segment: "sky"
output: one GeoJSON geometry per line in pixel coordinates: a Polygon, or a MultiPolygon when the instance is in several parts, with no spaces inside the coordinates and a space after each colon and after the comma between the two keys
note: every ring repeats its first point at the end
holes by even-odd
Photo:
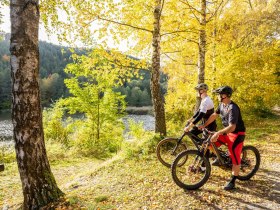
{"type": "MultiPolygon", "coordinates": [[[[9,7],[5,6],[4,7],[2,10],[3,18],[3,22],[4,23],[0,24],[0,29],[7,33],[9,33],[11,32],[10,25],[10,12],[9,7]]],[[[50,42],[54,44],[60,45],[59,44],[58,40],[55,35],[50,35],[52,36],[47,35],[46,31],[43,26],[44,25],[40,24],[39,29],[39,39],[43,41],[50,42]]]]}
{"type": "MultiPolygon", "coordinates": [[[[3,16],[3,22],[4,23],[0,24],[0,32],[1,30],[7,33],[10,33],[10,8],[7,6],[3,6],[2,9],[0,4],[0,6],[1,12],[3,16]]],[[[56,34],[48,35],[42,23],[39,26],[39,40],[44,41],[58,45],[61,45],[58,40],[56,34]]],[[[128,43],[127,40],[123,40],[118,46],[115,46],[111,37],[108,37],[107,42],[109,48],[118,48],[120,51],[125,52],[129,49],[128,43]]],[[[61,44],[67,46],[66,42],[61,44]]],[[[81,46],[81,44],[78,44],[78,46],[81,46]]]]}

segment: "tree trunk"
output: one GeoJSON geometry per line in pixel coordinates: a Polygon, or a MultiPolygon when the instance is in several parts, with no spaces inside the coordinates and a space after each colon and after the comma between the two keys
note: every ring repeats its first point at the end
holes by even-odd
{"type": "Polygon", "coordinates": [[[12,94],[12,119],[14,128],[13,135],[14,133],[16,156],[22,185],[24,200],[23,209],[38,209],[53,201],[56,201],[63,193],[57,186],[56,182],[52,173],[50,167],[46,153],[43,131],[42,118],[38,77],[39,73],[39,56],[38,39],[39,17],[39,9],[38,0],[10,0],[11,34],[11,42],[10,46],[11,58],[12,94]]]}
{"type": "Polygon", "coordinates": [[[213,44],[212,61],[212,75],[213,73],[212,82],[213,86],[215,89],[217,85],[216,82],[216,75],[217,71],[216,64],[216,45],[217,29],[217,18],[215,14],[214,21],[214,27],[212,35],[213,35],[213,44]]]}
{"type": "Polygon", "coordinates": [[[152,44],[153,48],[152,63],[151,82],[150,80],[151,86],[151,91],[154,110],[155,118],[155,132],[165,136],[166,134],[166,126],[165,117],[164,102],[160,87],[160,24],[161,8],[162,8],[161,4],[161,0],[156,0],[156,3],[154,11],[154,24],[153,39],[152,44]]]}
{"type": "MultiPolygon", "coordinates": [[[[199,40],[199,50],[198,69],[198,84],[203,83],[204,83],[205,79],[205,63],[206,45],[206,0],[201,0],[201,8],[200,21],[199,40]]],[[[195,110],[196,108],[196,111],[199,107],[201,101],[201,97],[197,97],[195,110]]]]}

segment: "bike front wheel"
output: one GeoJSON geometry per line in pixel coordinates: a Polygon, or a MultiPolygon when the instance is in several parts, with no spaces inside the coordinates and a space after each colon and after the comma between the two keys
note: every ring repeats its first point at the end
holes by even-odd
{"type": "Polygon", "coordinates": [[[240,180],[248,180],[253,176],[254,176],[258,169],[259,169],[260,163],[260,154],[258,150],[253,146],[244,146],[242,150],[241,159],[241,163],[240,170],[238,178],[240,180]]]}
{"type": "Polygon", "coordinates": [[[211,167],[208,159],[203,156],[202,155],[199,151],[195,150],[188,150],[181,152],[175,159],[171,167],[172,177],[175,183],[180,187],[187,190],[194,190],[199,188],[205,184],[209,178],[210,176],[211,171],[211,167]]]}
{"type": "Polygon", "coordinates": [[[178,139],[176,138],[167,138],[160,141],[157,146],[156,151],[158,159],[163,165],[170,168],[172,163],[177,155],[181,152],[187,149],[187,145],[183,142],[180,142],[178,145],[178,139]]]}

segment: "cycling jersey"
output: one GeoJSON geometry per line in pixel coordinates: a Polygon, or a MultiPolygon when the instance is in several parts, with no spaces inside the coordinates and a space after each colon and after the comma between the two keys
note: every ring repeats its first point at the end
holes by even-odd
{"type": "MultiPolygon", "coordinates": [[[[202,100],[198,110],[192,118],[194,119],[193,122],[193,124],[195,124],[201,120],[203,124],[205,123],[214,111],[214,106],[213,102],[209,96],[207,96],[202,99],[202,100]]],[[[216,122],[217,121],[214,121],[206,127],[207,129],[211,131],[215,131],[217,127],[216,122]]],[[[191,131],[194,135],[198,135],[203,132],[196,127],[194,127],[191,131]]],[[[203,135],[203,138],[206,138],[207,134],[206,131],[203,135]]]]}
{"type": "MultiPolygon", "coordinates": [[[[202,99],[202,100],[199,108],[195,115],[193,116],[194,120],[193,119],[193,124],[195,124],[201,120],[202,120],[203,125],[204,124],[214,111],[214,106],[213,102],[209,96],[207,96],[202,99]]],[[[217,126],[215,121],[213,122],[207,126],[208,129],[213,131],[215,130],[217,126]]]]}
{"type": "Polygon", "coordinates": [[[240,109],[237,104],[236,104],[232,101],[229,103],[231,104],[225,105],[223,103],[219,104],[218,109],[217,107],[216,113],[220,115],[221,117],[223,126],[226,127],[230,124],[235,124],[236,126],[235,131],[234,129],[233,133],[244,132],[245,132],[246,129],[243,122],[241,114],[240,109]]]}
{"type": "Polygon", "coordinates": [[[236,126],[235,130],[231,133],[220,135],[217,142],[215,142],[216,146],[219,146],[224,143],[227,144],[231,159],[232,159],[232,163],[236,165],[239,165],[241,160],[240,158],[245,137],[245,130],[246,130],[241,114],[240,109],[237,104],[235,104],[232,100],[230,103],[226,105],[222,103],[217,107],[216,113],[220,115],[221,117],[223,126],[226,127],[230,125],[228,124],[235,124],[236,126]]]}

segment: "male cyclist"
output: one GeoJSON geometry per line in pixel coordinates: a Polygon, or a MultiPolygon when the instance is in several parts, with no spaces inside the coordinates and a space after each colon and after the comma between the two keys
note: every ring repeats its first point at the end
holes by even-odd
{"type": "MultiPolygon", "coordinates": [[[[198,135],[203,132],[196,127],[193,126],[201,120],[202,123],[205,123],[211,115],[212,114],[214,113],[214,106],[213,102],[209,96],[207,95],[208,87],[205,83],[201,83],[196,86],[195,89],[202,100],[199,108],[195,114],[186,122],[188,122],[185,128],[184,129],[185,133],[189,131],[195,135],[198,135]]],[[[208,124],[206,128],[211,131],[215,131],[217,126],[215,120],[208,124]]]]}
{"type": "MultiPolygon", "coordinates": [[[[229,152],[232,162],[232,175],[230,181],[225,185],[224,190],[231,190],[235,188],[235,181],[239,174],[240,169],[242,146],[243,148],[243,142],[245,138],[245,131],[246,129],[243,122],[241,114],[240,109],[237,104],[234,103],[230,98],[233,91],[231,87],[227,86],[223,86],[213,91],[218,95],[219,102],[221,102],[218,107],[216,111],[211,115],[204,125],[199,127],[200,128],[206,127],[210,124],[220,115],[224,128],[214,133],[211,139],[212,143],[214,141],[216,146],[220,146],[222,144],[227,144],[229,152]]],[[[218,165],[218,160],[217,158],[211,165],[218,165]]]]}

